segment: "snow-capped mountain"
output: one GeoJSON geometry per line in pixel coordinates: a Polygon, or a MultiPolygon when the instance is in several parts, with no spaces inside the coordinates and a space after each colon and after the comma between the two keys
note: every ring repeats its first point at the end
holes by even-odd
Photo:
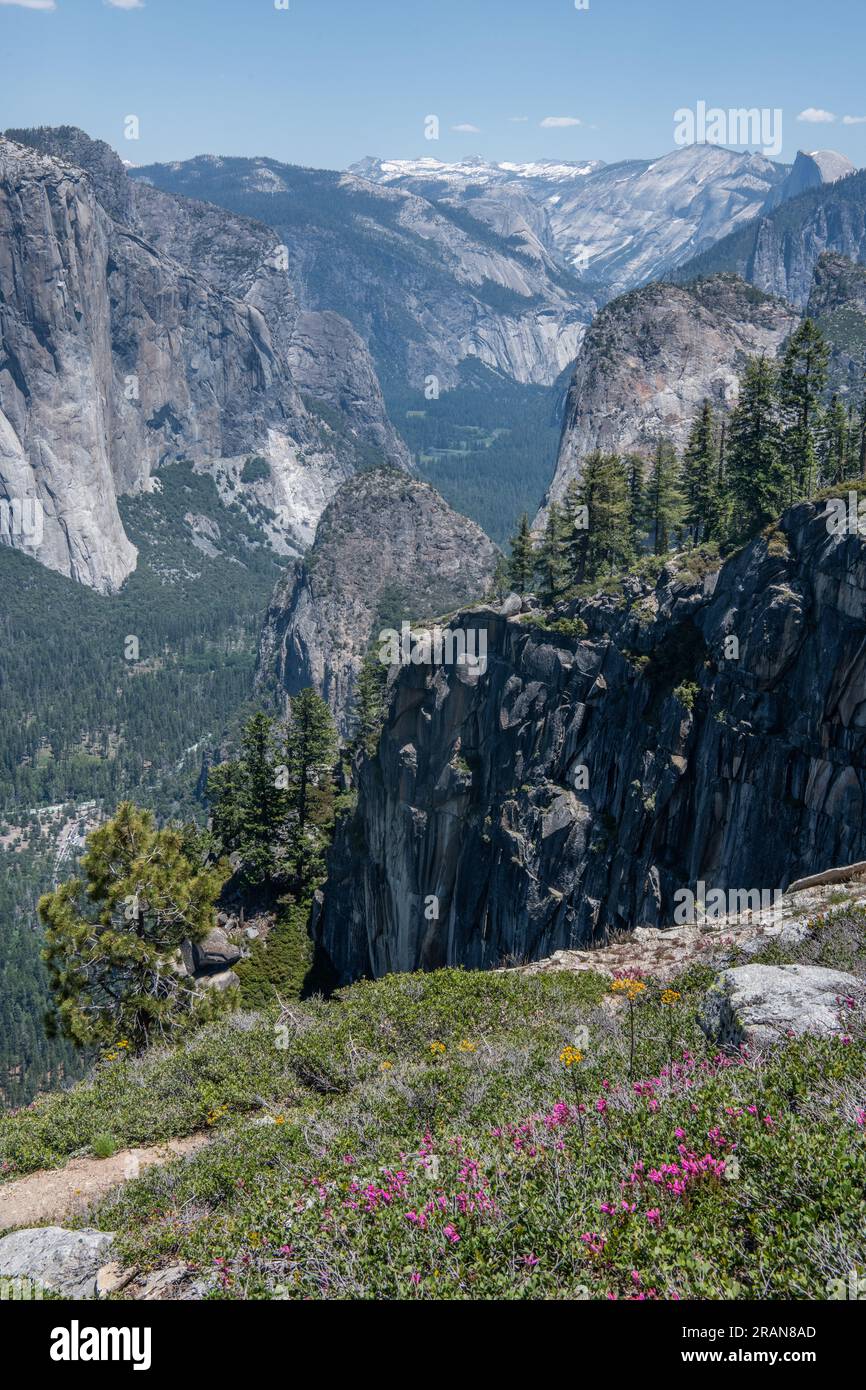
{"type": "Polygon", "coordinates": [[[350,171],[372,182],[399,187],[440,203],[457,206],[506,236],[520,236],[535,242],[567,269],[618,292],[660,277],[759,213],[772,193],[785,183],[789,168],[755,154],[704,144],[685,147],[654,160],[633,160],[607,165],[595,160],[575,163],[541,160],[528,163],[490,163],[476,157],[449,164],[429,157],[412,160],[363,160],[350,171]]]}
{"type": "Polygon", "coordinates": [[[506,183],[516,179],[560,183],[582,178],[605,166],[602,161],[571,162],[540,160],[523,163],[502,162],[490,163],[478,155],[456,162],[446,162],[430,157],[407,160],[384,160],[368,157],[350,166],[350,172],[379,183],[390,183],[409,178],[418,178],[459,185],[468,183],[486,185],[506,183]]]}

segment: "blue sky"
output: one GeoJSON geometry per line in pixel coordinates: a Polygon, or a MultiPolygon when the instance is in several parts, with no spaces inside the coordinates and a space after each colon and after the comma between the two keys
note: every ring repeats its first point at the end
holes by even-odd
{"type": "Polygon", "coordinates": [[[861,73],[866,44],[866,3],[854,0],[730,0],[709,5],[703,0],[590,0],[588,10],[577,10],[574,0],[290,0],[287,10],[261,0],[0,0],[0,127],[71,123],[105,139],[135,164],[199,154],[264,154],[295,163],[339,169],[366,154],[453,159],[475,152],[491,159],[651,157],[673,149],[673,111],[705,100],[710,106],[782,108],[784,115],[783,159],[791,160],[798,148],[836,148],[866,166],[866,88],[861,73]],[[140,139],[124,140],[124,117],[139,116],[140,139]],[[440,139],[424,140],[424,118],[439,116],[440,139]]]}

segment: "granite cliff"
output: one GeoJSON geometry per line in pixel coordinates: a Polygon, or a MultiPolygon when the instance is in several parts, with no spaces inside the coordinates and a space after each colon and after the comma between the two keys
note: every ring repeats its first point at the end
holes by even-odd
{"type": "Polygon", "coordinates": [[[263,629],[258,668],[261,682],[275,678],[280,689],[291,695],[312,684],[331,706],[341,733],[347,734],[352,726],[352,696],[361,661],[378,626],[400,626],[404,620],[431,618],[486,595],[498,550],[477,525],[451,509],[431,486],[395,470],[377,469],[360,474],[342,486],[321,517],[314,545],[277,585],[263,629]]]}
{"type": "Polygon", "coordinates": [[[866,170],[862,169],[809,188],[768,212],[760,214],[682,266],[676,275],[685,281],[723,271],[734,272],[765,292],[773,293],[804,309],[810,294],[816,265],[823,252],[836,252],[857,263],[866,260],[866,170]]]}
{"type": "MultiPolygon", "coordinates": [[[[276,238],[270,229],[131,184],[113,151],[72,128],[16,133],[29,143],[0,139],[0,498],[42,505],[42,542],[31,550],[44,564],[96,588],[115,590],[135,566],[135,551],[124,532],[117,509],[117,496],[147,489],[161,463],[183,457],[202,465],[233,458],[239,473],[245,455],[261,454],[269,466],[257,499],[279,519],[271,541],[295,554],[311,541],[319,514],[338,485],[372,457],[404,465],[409,458],[386,419],[378,384],[368,356],[348,325],[343,336],[331,321],[302,315],[292,294],[276,238]]],[[[23,545],[31,539],[13,531],[2,539],[23,545]]]]}
{"type": "Polygon", "coordinates": [[[340,980],[443,965],[490,967],[604,941],[612,931],[671,923],[679,890],[775,891],[806,873],[866,858],[863,811],[866,786],[866,547],[859,536],[829,533],[826,504],[802,504],[788,512],[778,527],[717,567],[671,560],[654,587],[637,579],[558,613],[559,631],[526,601],[462,614],[455,623],[487,631],[488,660],[485,672],[453,666],[393,668],[389,705],[377,752],[360,766],[358,807],[338,831],[315,924],[317,941],[340,980]]]}
{"type": "Polygon", "coordinates": [[[274,227],[289,253],[289,276],[303,309],[336,312],[350,321],[371,350],[381,379],[419,387],[432,375],[444,390],[458,384],[460,362],[473,358],[520,383],[551,384],[574,357],[598,300],[591,287],[586,288],[534,238],[529,226],[510,221],[497,228],[473,216],[470,210],[433,201],[415,192],[378,184],[355,174],[296,168],[272,159],[241,159],[207,155],[183,162],[133,169],[133,178],[167,191],[210,201],[274,227]]]}
{"type": "Polygon", "coordinates": [[[595,449],[618,452],[634,451],[650,458],[659,437],[666,434],[681,448],[703,399],[709,397],[717,408],[726,409],[735,403],[740,372],[749,354],[774,355],[800,319],[795,309],[729,275],[720,275],[685,286],[657,282],[624,295],[605,306],[589,329],[576,361],[566,403],[562,436],[555,474],[546,501],[560,499],[572,477],[578,476],[583,458],[595,449]]]}

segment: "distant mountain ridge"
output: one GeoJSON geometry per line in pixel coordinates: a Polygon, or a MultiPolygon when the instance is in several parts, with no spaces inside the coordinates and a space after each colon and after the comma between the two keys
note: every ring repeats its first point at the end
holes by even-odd
{"type": "Polygon", "coordinates": [[[784,185],[790,171],[760,155],[733,151],[716,145],[692,145],[651,160],[629,160],[607,165],[595,160],[576,163],[541,160],[523,164],[489,163],[476,157],[450,164],[429,158],[414,160],[363,160],[350,170],[389,187],[400,187],[444,204],[457,205],[500,229],[511,219],[521,219],[548,253],[570,269],[606,286],[607,296],[660,277],[761,210],[770,196],[784,185]]]}
{"type": "Polygon", "coordinates": [[[591,287],[582,286],[538,240],[529,221],[512,216],[498,225],[487,224],[463,208],[435,202],[411,190],[375,183],[356,174],[304,169],[267,158],[245,159],[206,155],[182,162],[132,169],[129,176],[169,192],[205,200],[272,226],[288,250],[289,275],[295,296],[305,310],[337,312],[350,321],[371,350],[381,378],[421,388],[433,377],[444,390],[457,384],[460,364],[470,358],[523,384],[551,384],[574,357],[599,300],[591,287]]]}
{"type": "Polygon", "coordinates": [[[735,273],[766,292],[776,294],[805,309],[819,257],[825,252],[838,253],[855,262],[866,262],[866,169],[861,169],[819,186],[812,187],[755,218],[679,268],[675,278],[683,282],[724,271],[735,273]]]}

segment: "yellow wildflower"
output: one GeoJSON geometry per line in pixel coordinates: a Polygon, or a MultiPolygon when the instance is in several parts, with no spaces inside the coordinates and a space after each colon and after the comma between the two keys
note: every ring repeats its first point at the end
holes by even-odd
{"type": "Polygon", "coordinates": [[[459,1051],[467,1053],[472,1053],[476,1051],[476,1045],[467,1039],[463,1039],[459,1045],[459,1051]]]}
{"type": "Polygon", "coordinates": [[[580,1063],[583,1059],[583,1053],[576,1047],[568,1045],[560,1052],[559,1057],[560,1062],[567,1068],[580,1063]]]}
{"type": "Polygon", "coordinates": [[[672,1005],[676,1003],[680,1000],[681,996],[679,992],[667,988],[661,995],[661,1002],[665,1005],[672,1005]]]}
{"type": "Polygon", "coordinates": [[[389,1070],[393,1068],[393,1062],[386,1060],[380,1064],[380,1070],[385,1071],[389,1070]]]}
{"type": "Polygon", "coordinates": [[[446,1049],[446,1045],[440,1041],[432,1041],[429,1046],[431,1052],[435,1055],[445,1053],[446,1049]]]}
{"type": "Polygon", "coordinates": [[[630,977],[624,977],[619,979],[614,980],[611,986],[612,992],[622,993],[626,994],[630,1002],[633,1002],[640,994],[646,990],[646,986],[644,982],[630,977]]]}

